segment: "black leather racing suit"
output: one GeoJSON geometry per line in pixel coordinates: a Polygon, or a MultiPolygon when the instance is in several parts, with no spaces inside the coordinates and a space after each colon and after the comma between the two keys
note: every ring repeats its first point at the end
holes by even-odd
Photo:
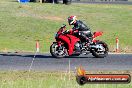
{"type": "Polygon", "coordinates": [[[75,23],[73,28],[71,29],[76,30],[78,30],[78,32],[74,34],[78,37],[82,37],[80,38],[85,39],[85,41],[89,42],[89,38],[90,40],[92,38],[92,34],[89,27],[86,26],[82,21],[78,20],[77,19],[76,23],[75,23]]]}

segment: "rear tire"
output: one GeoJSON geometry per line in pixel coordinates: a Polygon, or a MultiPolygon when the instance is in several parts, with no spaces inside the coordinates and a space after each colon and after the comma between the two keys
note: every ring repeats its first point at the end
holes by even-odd
{"type": "Polygon", "coordinates": [[[64,50],[59,49],[61,50],[57,50],[58,47],[57,42],[54,42],[50,47],[50,52],[52,56],[59,59],[59,58],[63,58],[67,56],[67,50],[65,46],[63,45],[60,47],[64,50]]]}
{"type": "Polygon", "coordinates": [[[103,46],[104,50],[104,52],[103,50],[104,54],[100,54],[99,55],[98,50],[93,50],[91,51],[93,56],[95,56],[97,58],[103,58],[107,56],[108,54],[108,50],[109,52],[108,46],[105,42],[101,41],[98,41],[97,44],[101,44],[103,46]]]}

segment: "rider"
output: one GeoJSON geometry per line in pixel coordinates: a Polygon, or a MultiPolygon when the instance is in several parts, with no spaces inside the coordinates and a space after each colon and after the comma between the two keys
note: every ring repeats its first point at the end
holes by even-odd
{"type": "Polygon", "coordinates": [[[72,32],[73,31],[77,30],[79,32],[75,32],[75,36],[76,35],[84,39],[85,39],[86,42],[90,42],[92,37],[92,34],[89,27],[86,26],[82,21],[78,20],[77,20],[76,16],[70,16],[69,15],[68,20],[69,25],[73,25],[75,27],[72,28],[72,32]]]}

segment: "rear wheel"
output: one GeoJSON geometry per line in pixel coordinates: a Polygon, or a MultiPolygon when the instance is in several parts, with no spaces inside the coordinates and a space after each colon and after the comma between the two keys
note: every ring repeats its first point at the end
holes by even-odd
{"type": "Polygon", "coordinates": [[[62,58],[66,56],[67,56],[67,50],[65,46],[64,45],[58,46],[58,45],[55,41],[50,47],[50,52],[53,57],[58,58],[62,58]]]}
{"type": "Polygon", "coordinates": [[[100,41],[96,43],[97,48],[91,51],[93,56],[97,57],[98,58],[103,58],[107,56],[108,54],[108,50],[109,52],[108,46],[105,42],[101,41],[100,41]]]}

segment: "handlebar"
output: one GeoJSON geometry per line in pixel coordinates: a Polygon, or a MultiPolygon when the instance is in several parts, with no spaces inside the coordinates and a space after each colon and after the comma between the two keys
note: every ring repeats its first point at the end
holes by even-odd
{"type": "Polygon", "coordinates": [[[68,33],[73,34],[71,33],[76,32],[76,30],[70,31],[71,30],[67,31],[68,30],[64,31],[66,27],[66,24],[63,24],[59,30],[58,32],[60,32],[64,34],[70,34],[68,33]]]}
{"type": "Polygon", "coordinates": [[[66,26],[66,24],[64,24],[60,27],[63,28],[67,27],[66,26]]]}
{"type": "Polygon", "coordinates": [[[68,31],[64,31],[63,34],[69,34],[71,32],[68,31]]]}

